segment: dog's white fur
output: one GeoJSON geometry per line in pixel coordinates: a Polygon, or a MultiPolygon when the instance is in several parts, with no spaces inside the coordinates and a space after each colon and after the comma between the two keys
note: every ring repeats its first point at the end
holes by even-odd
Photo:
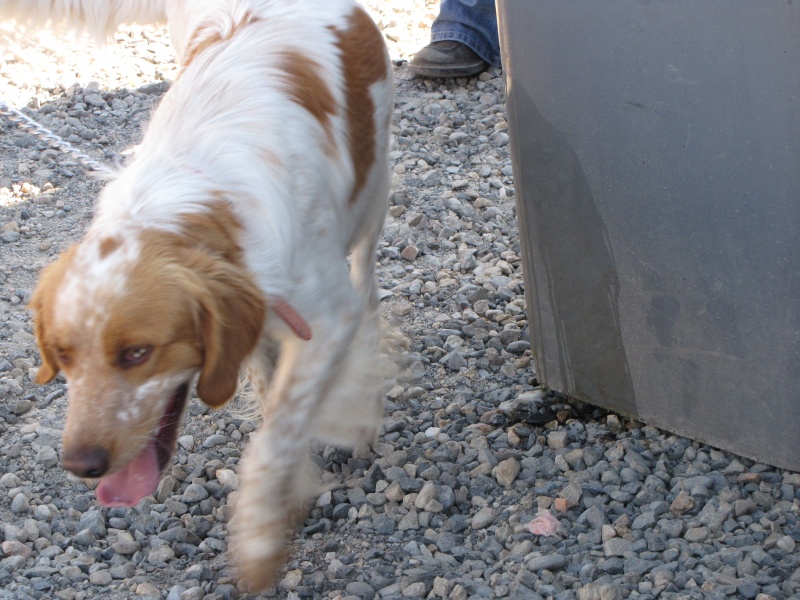
{"type": "Polygon", "coordinates": [[[220,372],[245,370],[267,417],[246,451],[238,510],[237,565],[253,585],[260,588],[272,581],[283,557],[286,525],[303,492],[302,463],[312,438],[350,444],[379,420],[379,330],[374,255],[388,200],[388,131],[393,105],[391,66],[378,31],[360,7],[349,0],[0,0],[0,15],[85,29],[99,38],[107,37],[122,23],[167,21],[182,71],[156,111],[135,159],[107,184],[100,197],[95,219],[83,240],[46,271],[32,302],[43,361],[39,379],[44,382],[63,369],[70,384],[69,414],[64,436],[64,454],[79,453],[92,441],[110,451],[110,471],[120,470],[148,440],[176,384],[200,374],[199,397],[216,407],[229,399],[230,386],[211,381],[209,361],[234,361],[220,372]],[[151,310],[169,330],[174,304],[186,304],[193,317],[178,328],[162,353],[158,341],[139,340],[139,313],[149,319],[151,310]],[[224,339],[236,352],[214,357],[207,337],[219,329],[225,335],[243,335],[240,345],[224,339]],[[121,368],[109,346],[125,339],[132,361],[121,368]],[[174,288],[165,268],[178,269],[187,282],[174,288]],[[192,298],[194,289],[225,295],[215,300],[192,298]],[[276,345],[280,349],[273,373],[267,356],[276,345]],[[235,275],[236,287],[216,274],[227,269],[235,275]],[[139,349],[150,352],[143,368],[136,363],[139,349]],[[217,312],[210,311],[202,302],[218,302],[217,312]],[[345,259],[352,251],[350,274],[345,259]],[[171,305],[159,305],[163,293],[171,305]]]}

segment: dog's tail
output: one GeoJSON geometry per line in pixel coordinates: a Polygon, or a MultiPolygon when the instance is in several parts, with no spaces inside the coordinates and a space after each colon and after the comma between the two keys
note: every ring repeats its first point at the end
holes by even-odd
{"type": "Polygon", "coordinates": [[[54,27],[87,31],[98,40],[106,41],[121,24],[134,22],[142,24],[164,22],[166,18],[166,10],[167,0],[0,0],[0,19],[14,19],[24,24],[35,24],[41,26],[49,21],[54,27]]]}

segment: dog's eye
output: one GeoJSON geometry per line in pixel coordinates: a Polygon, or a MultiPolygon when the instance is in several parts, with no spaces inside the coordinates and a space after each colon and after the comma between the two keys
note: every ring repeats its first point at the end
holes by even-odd
{"type": "Polygon", "coordinates": [[[152,346],[136,346],[124,349],[120,356],[120,362],[123,367],[131,367],[139,365],[146,361],[152,352],[152,346]]]}

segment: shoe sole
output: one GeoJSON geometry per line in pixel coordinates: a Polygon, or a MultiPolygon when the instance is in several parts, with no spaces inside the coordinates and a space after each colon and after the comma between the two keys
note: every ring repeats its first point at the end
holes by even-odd
{"type": "Polygon", "coordinates": [[[483,61],[468,65],[445,67],[416,66],[409,63],[408,68],[411,73],[417,76],[432,78],[442,78],[469,77],[479,74],[488,68],[488,64],[483,61]]]}

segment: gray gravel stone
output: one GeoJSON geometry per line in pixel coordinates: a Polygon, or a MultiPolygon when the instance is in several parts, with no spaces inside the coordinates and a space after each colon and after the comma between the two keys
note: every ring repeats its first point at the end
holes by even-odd
{"type": "Polygon", "coordinates": [[[625,597],[621,589],[616,585],[604,583],[590,583],[581,587],[578,591],[578,596],[579,600],[621,600],[625,597]]]}
{"type": "Polygon", "coordinates": [[[46,468],[50,468],[56,466],[58,463],[58,456],[56,452],[52,447],[44,446],[36,453],[36,461],[46,468]]]}
{"type": "Polygon", "coordinates": [[[111,574],[108,570],[99,570],[94,572],[89,575],[89,582],[94,585],[102,586],[106,586],[110,584],[113,580],[111,574]]]}
{"type": "Polygon", "coordinates": [[[535,573],[544,570],[554,571],[562,569],[566,566],[568,562],[566,557],[558,554],[553,554],[551,555],[544,555],[531,559],[526,565],[528,570],[535,573]]]}
{"type": "Polygon", "coordinates": [[[205,487],[201,485],[192,483],[188,486],[181,497],[181,501],[188,504],[197,503],[208,498],[209,494],[205,487]]]}
{"type": "Polygon", "coordinates": [[[17,514],[26,513],[29,511],[30,505],[28,497],[23,493],[19,493],[12,499],[10,508],[12,512],[17,514]]]}
{"type": "Polygon", "coordinates": [[[501,486],[510,487],[518,475],[521,469],[519,462],[513,457],[505,460],[497,464],[492,470],[492,474],[501,486]]]}
{"type": "Polygon", "coordinates": [[[627,539],[614,537],[604,542],[603,547],[604,554],[608,557],[619,556],[623,556],[625,552],[629,551],[632,545],[631,541],[627,539]]]}
{"type": "Polygon", "coordinates": [[[495,511],[490,507],[483,507],[472,517],[472,529],[484,529],[493,523],[495,518],[495,511]]]}
{"type": "Polygon", "coordinates": [[[93,533],[99,537],[105,537],[107,533],[107,529],[104,517],[101,511],[92,509],[85,512],[80,516],[79,525],[79,529],[89,529],[93,533]]]}

